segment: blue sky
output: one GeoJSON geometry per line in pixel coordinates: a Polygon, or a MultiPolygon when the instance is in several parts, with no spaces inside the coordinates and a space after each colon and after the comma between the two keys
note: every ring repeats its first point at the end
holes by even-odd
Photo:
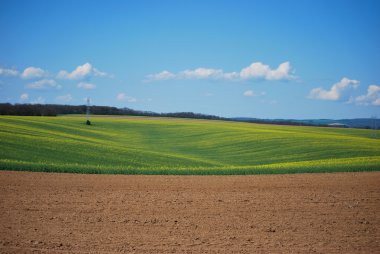
{"type": "Polygon", "coordinates": [[[0,0],[0,102],[27,103],[83,104],[86,97],[90,97],[93,104],[122,107],[159,112],[171,112],[188,111],[230,117],[238,116],[268,118],[350,118],[380,116],[380,1],[358,0],[313,0],[243,1],[236,0],[222,1],[191,1],[187,0],[167,1],[41,1],[10,1],[0,0]]]}

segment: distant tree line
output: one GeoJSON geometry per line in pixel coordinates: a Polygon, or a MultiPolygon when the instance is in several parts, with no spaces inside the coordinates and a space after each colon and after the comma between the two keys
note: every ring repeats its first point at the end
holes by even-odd
{"type": "MultiPolygon", "coordinates": [[[[86,114],[86,105],[77,105],[79,106],[71,105],[45,104],[20,104],[0,103],[0,115],[8,115],[31,116],[54,116],[68,114],[86,114]]],[[[136,110],[128,108],[121,108],[106,106],[94,106],[96,105],[90,107],[90,113],[96,115],[120,115],[143,116],[168,117],[188,118],[201,119],[205,119],[226,120],[228,119],[216,116],[190,112],[164,113],[157,113],[148,111],[144,111],[136,110]]]]}
{"type": "Polygon", "coordinates": [[[241,119],[243,120],[238,119],[234,119],[234,121],[244,122],[261,124],[265,124],[282,125],[302,126],[309,126],[328,127],[333,127],[335,126],[330,126],[326,124],[315,124],[303,122],[294,121],[290,120],[279,120],[261,119],[251,119],[247,120],[241,119]]]}
{"type": "MultiPolygon", "coordinates": [[[[256,118],[225,118],[217,116],[190,112],[162,113],[157,113],[149,111],[143,111],[126,108],[121,108],[106,106],[94,106],[96,105],[90,107],[90,113],[94,115],[120,115],[141,116],[164,117],[190,118],[197,119],[206,119],[243,122],[263,124],[286,125],[311,126],[330,127],[343,127],[341,126],[333,126],[325,124],[312,123],[288,120],[254,119],[256,118]]],[[[0,115],[38,116],[53,116],[69,114],[86,114],[86,105],[69,105],[47,104],[20,104],[0,103],[0,115]]],[[[362,126],[355,126],[350,124],[350,127],[357,128],[366,128],[370,129],[374,128],[368,125],[362,126]]],[[[380,129],[379,124],[375,128],[380,129]]]]}
{"type": "MultiPolygon", "coordinates": [[[[195,119],[208,119],[232,121],[236,121],[254,123],[264,124],[291,125],[316,126],[316,124],[310,124],[298,122],[282,120],[256,119],[238,119],[224,118],[216,116],[190,112],[162,113],[157,113],[149,111],[143,111],[126,108],[121,108],[106,106],[96,106],[94,105],[90,107],[90,113],[94,115],[120,115],[141,116],[164,117],[190,118],[195,119]]],[[[2,103],[0,106],[0,115],[9,115],[32,116],[53,116],[69,114],[86,114],[86,105],[76,105],[42,104],[18,104],[2,103]]],[[[320,126],[328,126],[326,125],[317,125],[320,126]]]]}

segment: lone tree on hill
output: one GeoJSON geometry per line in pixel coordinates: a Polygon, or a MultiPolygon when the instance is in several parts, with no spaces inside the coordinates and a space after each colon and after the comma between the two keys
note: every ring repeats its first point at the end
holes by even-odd
{"type": "Polygon", "coordinates": [[[90,99],[91,98],[87,97],[87,101],[86,112],[86,125],[91,125],[91,122],[89,118],[90,118],[90,99]]]}

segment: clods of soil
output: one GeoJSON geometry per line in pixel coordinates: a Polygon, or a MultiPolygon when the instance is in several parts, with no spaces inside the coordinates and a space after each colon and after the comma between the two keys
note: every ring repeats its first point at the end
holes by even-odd
{"type": "Polygon", "coordinates": [[[40,173],[0,171],[0,253],[223,253],[311,253],[380,253],[380,172],[352,173],[239,176],[143,176],[40,173]]]}

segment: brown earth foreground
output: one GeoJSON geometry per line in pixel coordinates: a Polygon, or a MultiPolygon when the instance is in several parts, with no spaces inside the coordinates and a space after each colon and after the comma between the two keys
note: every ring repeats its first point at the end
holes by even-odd
{"type": "Polygon", "coordinates": [[[360,173],[234,176],[150,176],[94,175],[16,172],[0,171],[0,253],[170,253],[286,253],[380,253],[380,172],[360,173]]]}

